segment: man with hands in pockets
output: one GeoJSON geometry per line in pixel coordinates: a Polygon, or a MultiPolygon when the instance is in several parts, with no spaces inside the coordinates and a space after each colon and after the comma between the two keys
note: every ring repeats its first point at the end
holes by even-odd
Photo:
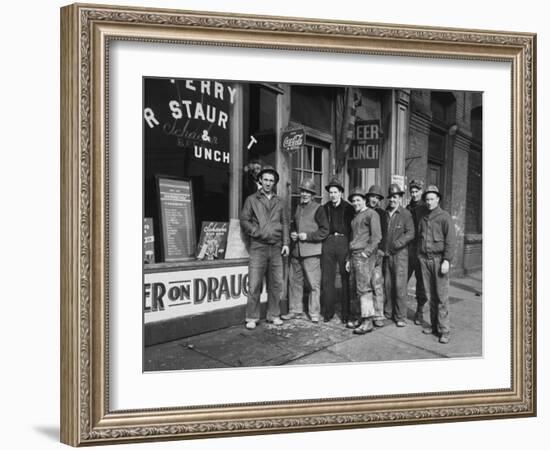
{"type": "Polygon", "coordinates": [[[261,186],[257,192],[251,194],[245,201],[240,218],[241,229],[250,238],[248,275],[249,279],[249,290],[248,294],[245,320],[247,329],[251,330],[255,328],[260,319],[260,295],[264,278],[267,274],[268,299],[267,316],[267,321],[276,325],[281,325],[282,321],[280,317],[280,301],[283,285],[283,262],[282,257],[289,255],[289,226],[283,200],[274,192],[274,188],[280,178],[277,172],[272,166],[264,166],[257,176],[261,186]]]}

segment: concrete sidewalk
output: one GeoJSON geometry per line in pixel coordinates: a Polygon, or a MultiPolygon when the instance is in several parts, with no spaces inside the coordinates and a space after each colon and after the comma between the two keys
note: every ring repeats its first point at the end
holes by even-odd
{"type": "MultiPolygon", "coordinates": [[[[421,326],[414,325],[412,321],[415,309],[414,291],[409,289],[408,304],[408,325],[403,328],[396,327],[394,322],[387,320],[385,326],[365,335],[354,335],[351,330],[345,328],[337,317],[327,323],[315,324],[306,319],[287,321],[281,327],[261,322],[255,330],[248,331],[243,324],[145,348],[144,357],[144,371],[241,367],[334,363],[466,357],[482,357],[482,320],[481,271],[464,278],[452,279],[450,290],[451,343],[440,344],[436,336],[423,334],[421,326]]],[[[429,320],[429,311],[425,307],[425,320],[429,320]]]]}

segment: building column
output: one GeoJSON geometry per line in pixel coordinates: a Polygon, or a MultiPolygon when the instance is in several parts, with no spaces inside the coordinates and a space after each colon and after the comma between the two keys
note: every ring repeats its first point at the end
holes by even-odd
{"type": "Polygon", "coordinates": [[[468,164],[470,141],[462,132],[454,130],[452,126],[449,138],[452,144],[449,149],[450,165],[450,181],[449,198],[443,200],[453,220],[457,239],[457,243],[453,265],[453,273],[461,276],[464,272],[464,241],[466,218],[467,188],[468,174],[468,164]]]}
{"type": "Polygon", "coordinates": [[[291,98],[291,86],[284,83],[281,87],[285,93],[277,95],[276,148],[275,156],[276,164],[276,169],[280,175],[280,179],[277,188],[277,195],[282,198],[289,209],[291,205],[290,185],[291,187],[291,164],[289,155],[282,152],[280,147],[282,131],[284,128],[288,127],[290,120],[291,98]]]}
{"type": "Polygon", "coordinates": [[[229,219],[238,219],[240,215],[240,198],[242,190],[243,148],[244,150],[243,127],[244,104],[243,95],[243,87],[241,83],[237,83],[232,86],[236,89],[235,102],[231,105],[230,114],[231,119],[230,126],[230,171],[229,180],[230,185],[229,190],[229,219]]]}
{"type": "Polygon", "coordinates": [[[394,91],[395,93],[395,102],[394,109],[395,113],[394,130],[393,136],[394,138],[394,145],[392,149],[392,163],[391,165],[392,175],[398,175],[403,177],[404,180],[406,166],[405,161],[408,147],[409,123],[409,108],[411,91],[399,89],[394,91]]]}

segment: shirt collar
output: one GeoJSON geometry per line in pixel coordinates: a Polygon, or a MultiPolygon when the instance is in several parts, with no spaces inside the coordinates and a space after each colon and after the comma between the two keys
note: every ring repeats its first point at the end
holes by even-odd
{"type": "MultiPolygon", "coordinates": [[[[260,198],[264,197],[265,198],[269,200],[269,199],[265,193],[264,193],[263,189],[259,189],[257,192],[257,197],[260,198]]],[[[272,198],[276,197],[278,195],[274,192],[272,192],[272,198]]]]}

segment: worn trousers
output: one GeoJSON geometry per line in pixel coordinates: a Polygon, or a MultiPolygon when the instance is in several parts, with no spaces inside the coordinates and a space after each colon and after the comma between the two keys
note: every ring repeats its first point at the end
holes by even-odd
{"type": "Polygon", "coordinates": [[[335,283],[336,275],[336,266],[338,265],[342,285],[339,297],[341,304],[341,316],[342,320],[347,321],[349,317],[349,287],[348,274],[345,268],[345,263],[348,252],[348,239],[342,235],[329,235],[327,239],[323,242],[321,262],[322,270],[321,314],[327,319],[331,319],[335,313],[335,305],[337,298],[335,283]]]}
{"type": "Polygon", "coordinates": [[[289,313],[299,314],[303,313],[303,301],[304,281],[308,283],[310,290],[308,301],[308,311],[310,317],[318,319],[320,314],[320,296],[321,274],[321,260],[320,256],[312,256],[301,258],[291,257],[289,275],[289,313]]]}
{"type": "Polygon", "coordinates": [[[383,265],[383,259],[381,256],[377,256],[376,258],[372,276],[371,279],[371,283],[373,291],[374,304],[376,313],[375,315],[375,319],[384,319],[384,309],[385,301],[384,288],[383,265]]]}
{"type": "Polygon", "coordinates": [[[408,253],[409,251],[408,281],[414,272],[416,281],[415,290],[416,292],[417,312],[422,312],[425,305],[427,301],[420,265],[417,252],[417,248],[413,246],[409,246],[408,253]]]}
{"type": "Polygon", "coordinates": [[[384,308],[384,312],[386,316],[395,320],[402,320],[406,319],[407,311],[406,301],[407,297],[408,254],[406,250],[400,251],[395,254],[384,257],[384,278],[386,297],[384,308]]]}
{"type": "Polygon", "coordinates": [[[360,252],[351,255],[351,281],[355,286],[356,292],[355,301],[351,306],[351,315],[355,317],[357,305],[359,306],[360,314],[361,318],[369,318],[374,319],[377,317],[377,313],[374,302],[373,289],[371,281],[374,271],[376,255],[366,256],[360,252]]]}
{"type": "Polygon", "coordinates": [[[429,256],[420,254],[419,259],[424,286],[426,290],[426,296],[430,306],[430,314],[432,330],[442,335],[450,333],[449,300],[449,274],[442,274],[440,269],[443,256],[438,254],[429,256]]]}
{"type": "Polygon", "coordinates": [[[260,318],[260,296],[264,279],[267,275],[268,302],[266,318],[270,321],[280,316],[280,301],[283,284],[283,262],[281,253],[282,247],[276,244],[272,245],[253,242],[250,247],[249,254],[248,280],[249,288],[246,311],[246,321],[258,321],[260,318]]]}

